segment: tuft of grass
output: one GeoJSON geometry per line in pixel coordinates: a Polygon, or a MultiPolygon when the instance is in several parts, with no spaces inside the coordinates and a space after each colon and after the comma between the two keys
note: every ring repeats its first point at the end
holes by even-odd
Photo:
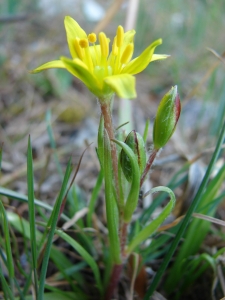
{"type": "Polygon", "coordinates": [[[220,153],[221,149],[225,136],[225,123],[224,123],[220,133],[219,139],[218,139],[216,147],[204,177],[197,193],[193,201],[188,210],[184,219],[181,224],[176,236],[170,246],[169,250],[164,258],[163,262],[157,272],[154,278],[152,283],[147,292],[144,299],[145,300],[149,299],[155,290],[168,265],[181,239],[191,219],[192,215],[199,203],[209,180],[210,175],[213,169],[214,165],[217,160],[220,153]]]}

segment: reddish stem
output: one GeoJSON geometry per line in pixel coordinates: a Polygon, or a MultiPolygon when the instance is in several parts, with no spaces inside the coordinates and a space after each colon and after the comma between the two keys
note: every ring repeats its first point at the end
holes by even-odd
{"type": "Polygon", "coordinates": [[[127,228],[128,224],[127,223],[123,223],[122,225],[120,238],[121,252],[122,258],[126,258],[125,248],[126,244],[127,234],[127,228]]]}
{"type": "Polygon", "coordinates": [[[113,268],[110,279],[109,284],[106,291],[104,300],[111,300],[111,299],[113,296],[114,291],[118,284],[120,277],[120,276],[123,266],[122,264],[115,264],[113,267],[113,268]]]}
{"type": "Polygon", "coordinates": [[[108,134],[110,140],[111,148],[112,163],[114,179],[115,188],[117,199],[120,215],[120,216],[121,221],[123,216],[122,209],[120,199],[119,187],[118,168],[118,160],[116,146],[114,142],[112,142],[112,139],[116,139],[115,138],[113,127],[111,114],[110,103],[109,101],[100,102],[101,107],[101,111],[104,119],[104,126],[108,134]]]}
{"type": "Polygon", "coordinates": [[[157,154],[159,150],[160,149],[154,149],[152,153],[149,158],[144,171],[141,177],[140,183],[140,187],[141,187],[145,179],[145,178],[151,167],[157,154]]]}

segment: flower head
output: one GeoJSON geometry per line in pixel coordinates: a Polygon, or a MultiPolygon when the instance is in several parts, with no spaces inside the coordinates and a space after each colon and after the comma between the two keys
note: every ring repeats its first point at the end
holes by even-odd
{"type": "Polygon", "coordinates": [[[44,64],[32,71],[33,74],[51,68],[62,68],[66,69],[85,84],[90,91],[98,97],[100,101],[110,97],[115,93],[120,97],[125,98],[136,98],[135,79],[134,75],[144,70],[151,61],[168,58],[168,55],[160,55],[154,54],[155,48],[163,42],[160,38],[151,44],[136,58],[132,59],[134,48],[134,44],[133,39],[135,34],[135,30],[124,32],[123,26],[118,26],[116,35],[112,44],[112,49],[109,54],[109,45],[110,41],[103,32],[99,32],[98,39],[99,44],[96,43],[97,39],[95,33],[86,34],[86,33],[75,20],[68,16],[65,16],[65,26],[68,44],[72,59],[60,56],[60,60],[55,60],[44,64]]]}

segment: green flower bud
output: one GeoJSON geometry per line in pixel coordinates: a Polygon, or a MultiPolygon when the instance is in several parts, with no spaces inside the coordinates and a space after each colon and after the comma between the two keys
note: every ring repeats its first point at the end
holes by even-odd
{"type": "MultiPolygon", "coordinates": [[[[125,143],[126,144],[131,148],[137,158],[140,171],[140,175],[142,173],[145,167],[146,163],[146,156],[145,145],[144,141],[142,137],[139,133],[134,130],[130,132],[126,138],[125,143]]],[[[132,179],[133,174],[132,173],[131,163],[129,158],[125,152],[126,151],[122,150],[120,156],[120,161],[123,172],[127,180],[130,182],[132,179]]]]}
{"type": "Polygon", "coordinates": [[[175,86],[171,88],[171,89],[162,99],[159,105],[154,123],[153,134],[153,138],[154,148],[157,150],[165,146],[167,142],[168,142],[174,131],[180,115],[181,107],[179,95],[177,92],[177,86],[175,86]]]}

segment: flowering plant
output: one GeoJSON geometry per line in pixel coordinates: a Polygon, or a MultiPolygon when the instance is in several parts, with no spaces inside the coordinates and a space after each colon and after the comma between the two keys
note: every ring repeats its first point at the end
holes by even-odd
{"type": "Polygon", "coordinates": [[[144,70],[152,61],[165,59],[169,56],[154,54],[155,48],[163,42],[160,38],[151,44],[137,57],[132,59],[134,48],[134,40],[135,30],[124,32],[123,26],[118,26],[116,35],[112,44],[112,49],[109,54],[109,45],[110,41],[102,31],[98,36],[99,44],[95,43],[98,39],[94,33],[87,34],[72,17],[65,17],[65,26],[70,53],[72,58],[60,57],[60,60],[55,60],[44,64],[32,71],[33,74],[51,68],[64,68],[83,82],[86,86],[98,99],[101,109],[101,116],[99,126],[97,152],[105,182],[105,194],[107,225],[109,234],[111,266],[109,279],[103,292],[98,280],[98,287],[105,300],[110,300],[118,283],[121,271],[127,259],[160,225],[170,213],[174,205],[175,199],[173,192],[165,187],[152,188],[149,193],[164,191],[170,195],[170,201],[164,208],[159,216],[134,235],[128,243],[127,236],[132,217],[138,203],[140,189],[144,182],[159,149],[164,147],[174,132],[180,113],[180,101],[176,86],[171,89],[163,98],[159,106],[154,125],[153,139],[154,149],[148,160],[145,145],[145,139],[134,130],[126,137],[125,142],[116,139],[112,119],[112,98],[114,94],[124,98],[136,98],[135,75],[144,70]]]}

